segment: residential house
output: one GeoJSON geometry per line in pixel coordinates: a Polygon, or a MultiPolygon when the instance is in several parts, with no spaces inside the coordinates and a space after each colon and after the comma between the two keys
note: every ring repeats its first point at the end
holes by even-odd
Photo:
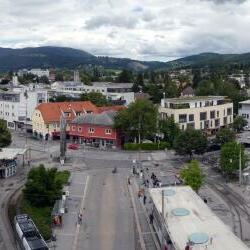
{"type": "Polygon", "coordinates": [[[70,124],[70,129],[69,134],[73,142],[83,144],[88,144],[94,146],[103,148],[110,147],[115,148],[120,147],[122,142],[121,135],[118,130],[114,129],[113,124],[114,126],[114,118],[117,112],[112,110],[110,111],[105,111],[99,114],[85,114],[74,119],[70,124]]]}
{"type": "Polygon", "coordinates": [[[82,102],[63,102],[47,103],[43,103],[37,106],[33,114],[32,119],[33,135],[38,137],[47,139],[50,138],[54,138],[60,136],[60,119],[63,114],[66,118],[67,122],[69,122],[76,118],[76,117],[86,113],[98,113],[99,111],[97,107],[89,101],[84,101],[82,102]]]}

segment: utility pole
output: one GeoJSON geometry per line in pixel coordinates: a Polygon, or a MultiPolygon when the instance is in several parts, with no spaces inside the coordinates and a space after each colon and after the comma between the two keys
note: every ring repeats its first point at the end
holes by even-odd
{"type": "Polygon", "coordinates": [[[25,100],[26,98],[25,109],[25,142],[26,142],[25,146],[27,149],[27,119],[28,121],[27,116],[28,116],[27,113],[27,103],[28,95],[27,90],[25,90],[24,94],[25,100]]]}
{"type": "Polygon", "coordinates": [[[239,143],[240,148],[239,153],[239,185],[241,185],[242,181],[242,169],[241,154],[241,144],[239,143]]]}
{"type": "Polygon", "coordinates": [[[165,211],[164,196],[164,190],[162,190],[162,219],[161,230],[162,234],[161,241],[161,249],[164,250],[164,230],[165,218],[164,213],[165,215],[164,209],[165,211]]]}

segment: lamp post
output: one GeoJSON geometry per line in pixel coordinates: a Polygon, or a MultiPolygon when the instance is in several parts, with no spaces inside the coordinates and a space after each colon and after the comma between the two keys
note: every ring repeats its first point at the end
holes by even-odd
{"type": "Polygon", "coordinates": [[[241,187],[242,179],[242,169],[241,154],[241,144],[239,143],[240,148],[239,153],[239,184],[241,187]]]}
{"type": "Polygon", "coordinates": [[[161,249],[164,250],[165,246],[164,245],[164,227],[165,221],[164,217],[165,217],[164,215],[165,211],[164,213],[165,208],[164,199],[164,191],[162,188],[162,222],[161,229],[162,233],[161,244],[161,249]]]}

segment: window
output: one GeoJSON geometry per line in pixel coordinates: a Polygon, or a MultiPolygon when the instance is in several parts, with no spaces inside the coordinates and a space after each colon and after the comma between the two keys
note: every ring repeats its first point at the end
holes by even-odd
{"type": "Polygon", "coordinates": [[[80,127],[78,127],[78,132],[82,132],[82,128],[80,127]]]}
{"type": "Polygon", "coordinates": [[[179,123],[183,123],[187,122],[187,115],[185,114],[180,114],[179,117],[179,123]]]}
{"type": "Polygon", "coordinates": [[[220,125],[220,119],[216,119],[215,122],[215,127],[219,127],[220,125]]]}
{"type": "Polygon", "coordinates": [[[202,107],[202,102],[200,102],[200,107],[202,107]]]}
{"type": "Polygon", "coordinates": [[[217,113],[217,119],[220,115],[219,111],[218,110],[217,113]]]}
{"type": "Polygon", "coordinates": [[[204,123],[200,122],[200,129],[203,129],[203,124],[204,123]]]}
{"type": "Polygon", "coordinates": [[[194,114],[190,114],[189,117],[189,121],[194,121],[194,114]]]}
{"type": "Polygon", "coordinates": [[[49,129],[49,125],[46,125],[46,128],[49,129]]]}
{"type": "Polygon", "coordinates": [[[109,129],[105,129],[105,134],[111,134],[111,131],[113,130],[109,129]]]}
{"type": "Polygon", "coordinates": [[[225,108],[223,111],[223,115],[225,116],[225,108]]]}
{"type": "Polygon", "coordinates": [[[227,108],[227,113],[228,117],[230,115],[232,115],[232,108],[227,108]]]}
{"type": "Polygon", "coordinates": [[[182,124],[182,130],[186,129],[185,128],[184,124],[183,126],[182,124]]]}
{"type": "Polygon", "coordinates": [[[54,123],[53,126],[55,129],[57,127],[56,123],[54,123]]]}
{"type": "Polygon", "coordinates": [[[213,127],[213,121],[210,121],[210,127],[213,127]]]}
{"type": "Polygon", "coordinates": [[[210,119],[214,119],[215,117],[215,111],[210,111],[210,119]]]}
{"type": "Polygon", "coordinates": [[[207,112],[200,112],[200,120],[203,121],[207,119],[207,112]]]}
{"type": "Polygon", "coordinates": [[[197,108],[197,103],[195,103],[195,108],[197,108]]]}
{"type": "Polygon", "coordinates": [[[93,128],[88,128],[88,133],[94,133],[95,131],[95,129],[93,128]]]}
{"type": "Polygon", "coordinates": [[[227,117],[224,117],[224,125],[227,125],[227,117]]]}

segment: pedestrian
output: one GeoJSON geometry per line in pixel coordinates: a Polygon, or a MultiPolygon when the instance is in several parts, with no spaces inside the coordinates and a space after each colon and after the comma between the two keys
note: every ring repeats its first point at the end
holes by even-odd
{"type": "Polygon", "coordinates": [[[143,200],[144,206],[146,203],[146,201],[147,197],[148,196],[144,195],[143,200]]]}
{"type": "Polygon", "coordinates": [[[149,217],[150,223],[150,224],[154,224],[153,223],[154,218],[153,213],[150,213],[149,217]]]}
{"type": "Polygon", "coordinates": [[[136,170],[134,165],[133,167],[133,172],[134,176],[136,174],[136,170]]]}
{"type": "Polygon", "coordinates": [[[131,183],[130,177],[128,177],[128,185],[132,184],[131,183]]]}
{"type": "Polygon", "coordinates": [[[78,216],[78,224],[82,224],[82,213],[79,213],[78,216]]]}

